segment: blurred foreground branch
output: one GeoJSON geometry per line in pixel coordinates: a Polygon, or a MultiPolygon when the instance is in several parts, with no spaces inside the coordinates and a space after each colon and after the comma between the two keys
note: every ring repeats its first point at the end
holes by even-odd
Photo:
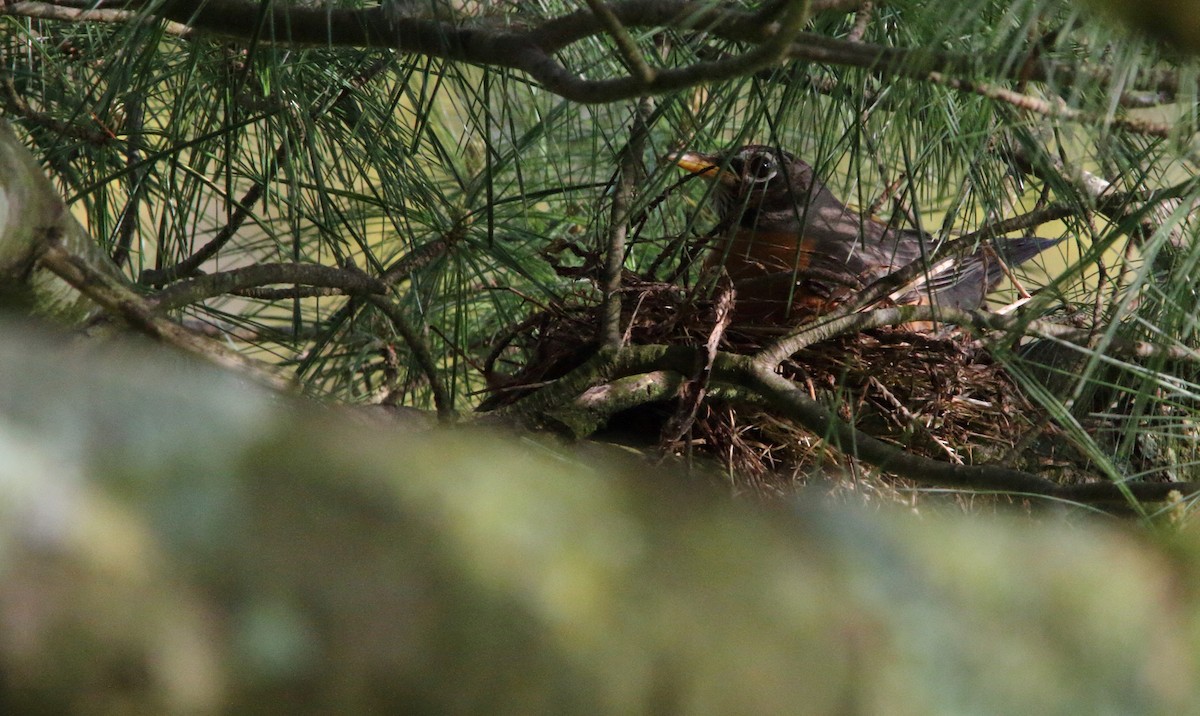
{"type": "Polygon", "coordinates": [[[111,713],[116,710],[164,714],[438,712],[583,714],[675,711],[832,714],[852,712],[1018,711],[1095,714],[1118,702],[1134,713],[1182,713],[1200,697],[1196,636],[1200,543],[1189,534],[1170,553],[1103,526],[927,515],[923,518],[809,505],[768,515],[659,476],[609,450],[573,458],[548,445],[472,431],[401,432],[263,391],[238,377],[158,351],[65,341],[0,318],[0,374],[23,378],[0,387],[0,631],[0,705],[6,713],[111,713]]]}

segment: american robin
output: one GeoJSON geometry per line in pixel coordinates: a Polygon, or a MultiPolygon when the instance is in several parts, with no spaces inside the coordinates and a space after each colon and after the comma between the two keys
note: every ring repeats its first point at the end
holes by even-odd
{"type": "MultiPolygon", "coordinates": [[[[916,260],[932,256],[933,238],[915,230],[899,229],[849,209],[817,179],[811,166],[783,150],[752,144],[719,156],[686,151],[668,156],[681,168],[716,183],[712,196],[725,231],[722,242],[713,249],[708,263],[725,266],[737,289],[738,314],[743,318],[782,320],[824,310],[916,260]]],[[[1006,274],[1001,261],[1018,266],[1059,241],[1023,236],[995,242],[993,249],[981,248],[977,253],[960,259],[933,263],[920,281],[892,298],[898,304],[929,304],[966,309],[981,308],[987,294],[1006,274]]]]}

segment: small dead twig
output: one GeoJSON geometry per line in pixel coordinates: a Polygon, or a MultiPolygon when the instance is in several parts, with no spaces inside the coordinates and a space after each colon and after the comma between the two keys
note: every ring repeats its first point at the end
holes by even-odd
{"type": "Polygon", "coordinates": [[[850,42],[860,42],[864,36],[873,14],[874,6],[873,2],[868,1],[862,3],[856,12],[854,24],[846,38],[850,42]]]}
{"type": "Polygon", "coordinates": [[[722,338],[730,322],[736,298],[736,292],[731,281],[724,280],[717,297],[715,321],[706,342],[703,363],[689,381],[684,385],[679,407],[671,419],[664,426],[660,443],[664,452],[668,446],[679,441],[691,428],[708,389],[713,367],[722,338]]]}

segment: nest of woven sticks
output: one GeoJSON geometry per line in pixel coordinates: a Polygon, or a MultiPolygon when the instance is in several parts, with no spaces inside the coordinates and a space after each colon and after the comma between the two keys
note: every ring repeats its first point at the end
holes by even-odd
{"type": "MultiPolygon", "coordinates": [[[[813,398],[864,432],[912,452],[937,460],[971,464],[1000,462],[1033,470],[1028,445],[1045,435],[1046,421],[979,341],[954,329],[933,333],[887,328],[840,336],[809,346],[783,363],[782,371],[813,398]]],[[[896,482],[860,481],[863,467],[805,428],[762,408],[726,402],[710,395],[695,411],[695,418],[681,434],[672,429],[681,400],[660,401],[613,414],[602,432],[606,438],[679,455],[707,455],[717,460],[739,489],[761,495],[787,494],[814,475],[840,474],[850,478],[833,484],[856,489],[894,490],[896,482]]],[[[584,363],[596,351],[596,334],[600,318],[594,291],[587,287],[579,295],[543,310],[509,331],[486,364],[493,393],[486,402],[487,410],[513,404],[584,363]]],[[[704,346],[718,321],[714,301],[701,300],[673,283],[645,281],[629,274],[624,282],[623,319],[626,341],[632,345],[673,344],[704,346]]],[[[721,334],[719,350],[749,355],[778,338],[785,329],[778,326],[739,325],[736,321],[721,334]]]]}

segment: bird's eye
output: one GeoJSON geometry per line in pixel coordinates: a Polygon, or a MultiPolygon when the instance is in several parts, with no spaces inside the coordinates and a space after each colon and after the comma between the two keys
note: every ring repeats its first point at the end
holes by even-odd
{"type": "Polygon", "coordinates": [[[758,182],[764,182],[768,181],[776,176],[778,172],[778,165],[774,157],[768,154],[756,154],[748,159],[745,166],[745,176],[747,180],[758,182]]]}

